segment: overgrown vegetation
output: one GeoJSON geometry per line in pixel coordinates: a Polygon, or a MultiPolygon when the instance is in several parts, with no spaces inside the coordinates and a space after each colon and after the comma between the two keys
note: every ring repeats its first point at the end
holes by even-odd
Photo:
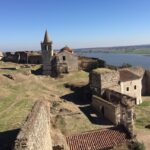
{"type": "Polygon", "coordinates": [[[142,107],[149,106],[150,106],[150,101],[144,101],[143,103],[138,106],[144,106],[142,107]]]}
{"type": "Polygon", "coordinates": [[[121,68],[128,68],[132,67],[132,65],[127,63],[125,63],[120,66],[118,67],[121,68]]]}
{"type": "Polygon", "coordinates": [[[143,49],[145,48],[141,49],[136,49],[122,50],[114,50],[111,52],[115,53],[126,54],[150,54],[150,49],[148,48],[143,49]]]}
{"type": "Polygon", "coordinates": [[[143,101],[143,103],[137,106],[136,106],[135,110],[136,114],[136,122],[135,123],[136,127],[141,128],[145,128],[145,125],[146,127],[149,123],[150,125],[150,117],[149,119],[150,113],[150,101],[148,97],[144,98],[147,100],[143,101]]]}
{"type": "Polygon", "coordinates": [[[139,142],[137,141],[131,145],[130,149],[133,150],[145,150],[146,149],[144,143],[143,142],[139,142]]]}

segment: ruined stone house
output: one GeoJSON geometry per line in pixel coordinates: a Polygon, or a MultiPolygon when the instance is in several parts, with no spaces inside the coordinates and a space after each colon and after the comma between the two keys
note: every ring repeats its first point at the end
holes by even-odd
{"type": "Polygon", "coordinates": [[[42,62],[41,53],[37,51],[18,51],[16,52],[6,52],[4,56],[4,60],[3,58],[4,61],[8,61],[16,63],[29,64],[41,64],[42,62]]]}
{"type": "Polygon", "coordinates": [[[142,78],[129,71],[125,70],[121,70],[119,71],[120,75],[120,79],[121,93],[131,96],[135,98],[136,98],[136,104],[141,104],[142,102],[142,95],[141,97],[142,89],[142,78]]]}
{"type": "Polygon", "coordinates": [[[118,125],[123,125],[130,135],[132,138],[134,135],[134,108],[136,100],[136,99],[127,95],[123,94],[120,93],[112,90],[106,90],[104,94],[100,97],[100,96],[93,95],[92,100],[92,105],[96,111],[102,115],[106,118],[110,120],[113,124],[118,125]]]}
{"type": "Polygon", "coordinates": [[[6,52],[5,51],[3,60],[6,61],[13,62],[17,62],[18,58],[16,57],[15,52],[6,52]]]}
{"type": "Polygon", "coordinates": [[[110,89],[130,96],[136,98],[136,104],[138,104],[142,103],[142,99],[141,95],[142,89],[142,77],[139,76],[127,70],[111,70],[106,68],[100,69],[101,68],[93,70],[90,74],[90,86],[93,92],[93,93],[97,93],[100,97],[104,93],[106,89],[110,89]]]}
{"type": "Polygon", "coordinates": [[[129,71],[138,76],[142,79],[142,89],[141,93],[143,96],[147,96],[150,95],[150,71],[148,70],[143,69],[145,68],[139,67],[132,67],[130,68],[126,68],[122,69],[125,70],[129,71]]]}
{"type": "Polygon", "coordinates": [[[128,70],[112,70],[105,68],[99,69],[101,68],[93,70],[90,74],[89,79],[89,81],[90,87],[92,91],[93,96],[92,97],[92,105],[97,111],[99,113],[108,119],[113,123],[116,125],[120,124],[123,125],[133,138],[134,134],[133,130],[134,126],[134,107],[136,104],[140,104],[142,101],[141,95],[142,89],[142,79],[139,75],[134,74],[128,70]]]}
{"type": "Polygon", "coordinates": [[[52,42],[49,38],[48,36],[48,32],[46,30],[44,40],[41,44],[42,54],[43,70],[43,74],[46,75],[58,76],[59,75],[63,73],[67,73],[75,71],[79,70],[78,69],[78,56],[76,56],[73,52],[73,50],[68,47],[67,46],[61,49],[58,53],[54,54],[54,52],[52,48],[52,42]]]}
{"type": "Polygon", "coordinates": [[[73,53],[72,49],[69,48],[69,47],[65,47],[61,49],[54,57],[51,64],[52,64],[52,73],[57,76],[63,73],[67,73],[71,72],[78,71],[78,56],[77,56],[74,54],[73,53]]]}

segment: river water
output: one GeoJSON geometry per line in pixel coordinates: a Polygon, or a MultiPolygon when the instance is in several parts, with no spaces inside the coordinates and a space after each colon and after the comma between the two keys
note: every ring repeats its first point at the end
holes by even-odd
{"type": "Polygon", "coordinates": [[[97,52],[93,52],[87,53],[89,52],[84,53],[82,50],[82,52],[78,52],[79,55],[84,56],[93,57],[101,59],[106,61],[106,63],[110,65],[121,66],[123,64],[127,64],[127,63],[132,65],[135,66],[141,66],[145,68],[146,69],[150,69],[150,54],[149,56],[138,54],[119,54],[109,53],[97,52]]]}

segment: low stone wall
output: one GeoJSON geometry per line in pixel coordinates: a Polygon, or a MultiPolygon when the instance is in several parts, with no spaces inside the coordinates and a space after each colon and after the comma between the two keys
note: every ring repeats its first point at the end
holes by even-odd
{"type": "Polygon", "coordinates": [[[50,132],[50,107],[48,102],[47,102],[40,101],[36,102],[31,112],[27,118],[27,119],[20,131],[16,139],[15,144],[14,150],[52,150],[52,142],[50,132]]]}
{"type": "Polygon", "coordinates": [[[5,52],[4,55],[3,60],[7,62],[11,62],[25,64],[41,64],[42,62],[42,56],[40,51],[18,51],[16,52],[5,52]]]}

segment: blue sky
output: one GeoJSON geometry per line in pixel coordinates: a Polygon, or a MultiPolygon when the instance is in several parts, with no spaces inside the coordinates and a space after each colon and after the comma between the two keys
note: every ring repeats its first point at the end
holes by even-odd
{"type": "Polygon", "coordinates": [[[126,45],[145,44],[150,44],[150,0],[0,0],[0,49],[5,50],[27,50],[34,49],[32,50],[40,49],[40,43],[43,39],[44,33],[47,28],[49,35],[53,42],[53,47],[57,49],[67,45],[73,48],[91,47],[114,46],[126,45]]]}

